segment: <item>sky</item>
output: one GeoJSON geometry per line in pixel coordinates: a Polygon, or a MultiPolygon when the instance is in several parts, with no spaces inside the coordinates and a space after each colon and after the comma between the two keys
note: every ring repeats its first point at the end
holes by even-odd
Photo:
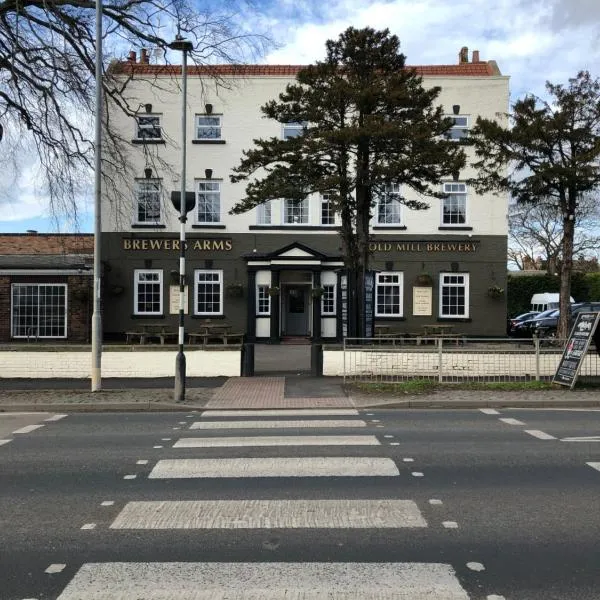
{"type": "MultiPolygon", "coordinates": [[[[392,0],[388,2],[365,0],[254,0],[256,13],[244,16],[256,32],[268,31],[277,44],[260,62],[272,64],[307,64],[323,58],[326,39],[335,39],[348,27],[388,28],[401,39],[401,48],[409,65],[438,64],[456,64],[461,46],[468,46],[470,57],[473,50],[479,50],[481,60],[495,60],[503,74],[510,76],[511,103],[529,93],[543,97],[545,82],[565,83],[580,70],[589,70],[594,77],[600,77],[600,1],[593,0],[392,0]]],[[[24,232],[30,228],[41,232],[74,231],[72,224],[51,220],[43,195],[35,188],[36,172],[27,168],[17,183],[19,187],[18,201],[4,202],[0,191],[0,232],[24,232]]],[[[90,233],[93,229],[93,216],[90,203],[83,201],[79,231],[90,233]]]]}

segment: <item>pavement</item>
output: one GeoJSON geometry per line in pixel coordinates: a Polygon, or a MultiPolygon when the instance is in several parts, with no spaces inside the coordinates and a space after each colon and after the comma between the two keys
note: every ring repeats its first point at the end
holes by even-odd
{"type": "Polygon", "coordinates": [[[207,409],[233,410],[238,409],[359,408],[381,407],[390,408],[581,408],[600,407],[600,388],[536,390],[513,390],[509,391],[487,390],[441,389],[430,393],[395,395],[383,393],[362,393],[355,389],[344,387],[342,377],[312,377],[304,375],[278,375],[280,376],[191,378],[186,381],[185,402],[174,402],[173,378],[119,379],[103,379],[100,391],[92,392],[88,379],[0,379],[0,412],[36,411],[95,412],[128,411],[183,411],[207,409]]]}

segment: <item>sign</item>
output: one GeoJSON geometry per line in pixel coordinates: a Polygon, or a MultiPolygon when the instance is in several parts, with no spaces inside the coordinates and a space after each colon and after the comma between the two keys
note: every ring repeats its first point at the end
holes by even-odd
{"type": "MultiPolygon", "coordinates": [[[[180,295],[180,285],[170,285],[169,290],[169,314],[179,314],[180,306],[180,295]]],[[[184,314],[188,314],[188,286],[185,286],[184,297],[184,314]]]]}
{"type": "Polygon", "coordinates": [[[364,288],[364,316],[365,320],[364,333],[364,337],[369,338],[374,338],[374,319],[375,275],[374,271],[365,271],[364,288]]]}
{"type": "MultiPolygon", "coordinates": [[[[126,251],[180,251],[180,240],[177,238],[140,238],[122,237],[122,249],[126,251]]],[[[186,251],[228,251],[232,250],[232,240],[224,238],[192,238],[185,242],[186,251]]]]}
{"type": "Polygon", "coordinates": [[[341,307],[342,329],[342,335],[345,339],[348,335],[348,277],[345,273],[340,276],[340,293],[341,307]]]}
{"type": "Polygon", "coordinates": [[[577,314],[576,320],[559,363],[552,382],[573,388],[584,357],[586,353],[600,317],[600,313],[581,312],[577,314]]]}
{"type": "Polygon", "coordinates": [[[413,286],[413,316],[432,316],[432,287],[413,286]]]}
{"type": "Polygon", "coordinates": [[[416,253],[476,253],[479,247],[479,241],[466,240],[453,242],[445,241],[441,242],[431,241],[404,241],[382,240],[380,241],[374,241],[369,243],[369,252],[393,252],[416,253]]]}

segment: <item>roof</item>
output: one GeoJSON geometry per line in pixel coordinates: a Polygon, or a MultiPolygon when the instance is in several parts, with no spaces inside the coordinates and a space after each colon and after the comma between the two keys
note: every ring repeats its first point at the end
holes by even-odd
{"type": "Polygon", "coordinates": [[[47,254],[23,255],[9,254],[7,255],[0,255],[0,268],[5,269],[36,269],[69,270],[76,269],[88,271],[92,269],[93,263],[93,254],[73,254],[63,255],[47,254]]]}
{"type": "MultiPolygon", "coordinates": [[[[187,76],[294,76],[307,65],[254,65],[189,65],[187,69],[187,76]]],[[[407,65],[406,69],[414,69],[419,75],[426,76],[474,77],[497,76],[502,75],[495,61],[480,61],[449,65],[433,65],[415,66],[407,65]]],[[[114,74],[167,76],[176,76],[181,74],[182,65],[163,65],[135,62],[129,61],[115,61],[110,68],[114,74]]]]}

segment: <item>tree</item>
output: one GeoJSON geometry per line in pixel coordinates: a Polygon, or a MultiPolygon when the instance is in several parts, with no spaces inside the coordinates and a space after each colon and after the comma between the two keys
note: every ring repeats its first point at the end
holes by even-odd
{"type": "MultiPolygon", "coordinates": [[[[79,201],[90,181],[94,153],[92,117],[95,110],[95,0],[0,0],[0,128],[5,133],[0,143],[0,166],[17,176],[19,159],[38,162],[41,192],[49,197],[53,215],[66,214],[76,219],[79,201]]],[[[240,61],[250,53],[259,53],[267,39],[258,35],[249,35],[236,25],[233,14],[200,11],[188,0],[111,0],[102,2],[105,56],[148,47],[168,57],[168,47],[177,30],[194,45],[190,60],[196,63],[240,61]]],[[[104,129],[103,158],[122,169],[126,163],[126,141],[108,120],[104,129]]],[[[104,99],[133,117],[139,107],[129,105],[126,99],[127,82],[114,80],[105,68],[104,99]]],[[[103,168],[104,184],[110,186],[109,170],[103,168]]]]}
{"type": "MultiPolygon", "coordinates": [[[[563,232],[561,214],[557,205],[552,200],[542,201],[535,204],[513,203],[509,209],[509,243],[508,254],[509,262],[521,269],[535,265],[542,266],[551,274],[557,273],[562,263],[563,232]]],[[[600,216],[600,205],[592,195],[582,196],[578,204],[577,222],[574,229],[573,256],[584,257],[596,252],[600,246],[600,233],[598,229],[598,223],[600,216]]]]}
{"type": "MultiPolygon", "coordinates": [[[[373,204],[393,185],[406,186],[416,191],[420,197],[444,197],[437,186],[444,178],[459,172],[465,163],[465,154],[459,145],[443,137],[453,124],[434,103],[440,92],[440,87],[425,89],[416,71],[405,68],[405,56],[399,52],[400,40],[386,30],[348,28],[338,39],[326,41],[326,59],[299,71],[296,83],[288,85],[277,101],[273,100],[262,107],[262,112],[269,118],[282,123],[296,122],[305,124],[302,135],[285,140],[274,138],[255,140],[255,147],[244,152],[243,158],[231,177],[232,182],[251,180],[246,187],[246,196],[233,207],[232,213],[242,213],[270,200],[281,198],[300,201],[313,193],[328,193],[341,221],[340,231],[346,267],[354,277],[356,297],[353,315],[355,322],[349,324],[350,335],[364,336],[364,276],[369,267],[369,226],[373,204]]],[[[400,198],[401,203],[412,209],[420,210],[429,207],[425,201],[400,198]]]]}
{"type": "Polygon", "coordinates": [[[600,183],[600,81],[591,78],[589,72],[581,72],[566,85],[546,83],[549,100],[544,100],[534,96],[527,96],[514,104],[509,118],[512,126],[508,128],[493,120],[479,118],[471,134],[478,160],[474,164],[481,175],[471,183],[480,191],[509,191],[520,205],[530,205],[551,202],[559,215],[562,230],[560,280],[560,315],[557,334],[563,338],[567,336],[570,311],[571,280],[575,229],[580,213],[580,205],[585,196],[597,190],[600,183]],[[509,164],[513,168],[507,175],[504,170],[509,164]]]}

